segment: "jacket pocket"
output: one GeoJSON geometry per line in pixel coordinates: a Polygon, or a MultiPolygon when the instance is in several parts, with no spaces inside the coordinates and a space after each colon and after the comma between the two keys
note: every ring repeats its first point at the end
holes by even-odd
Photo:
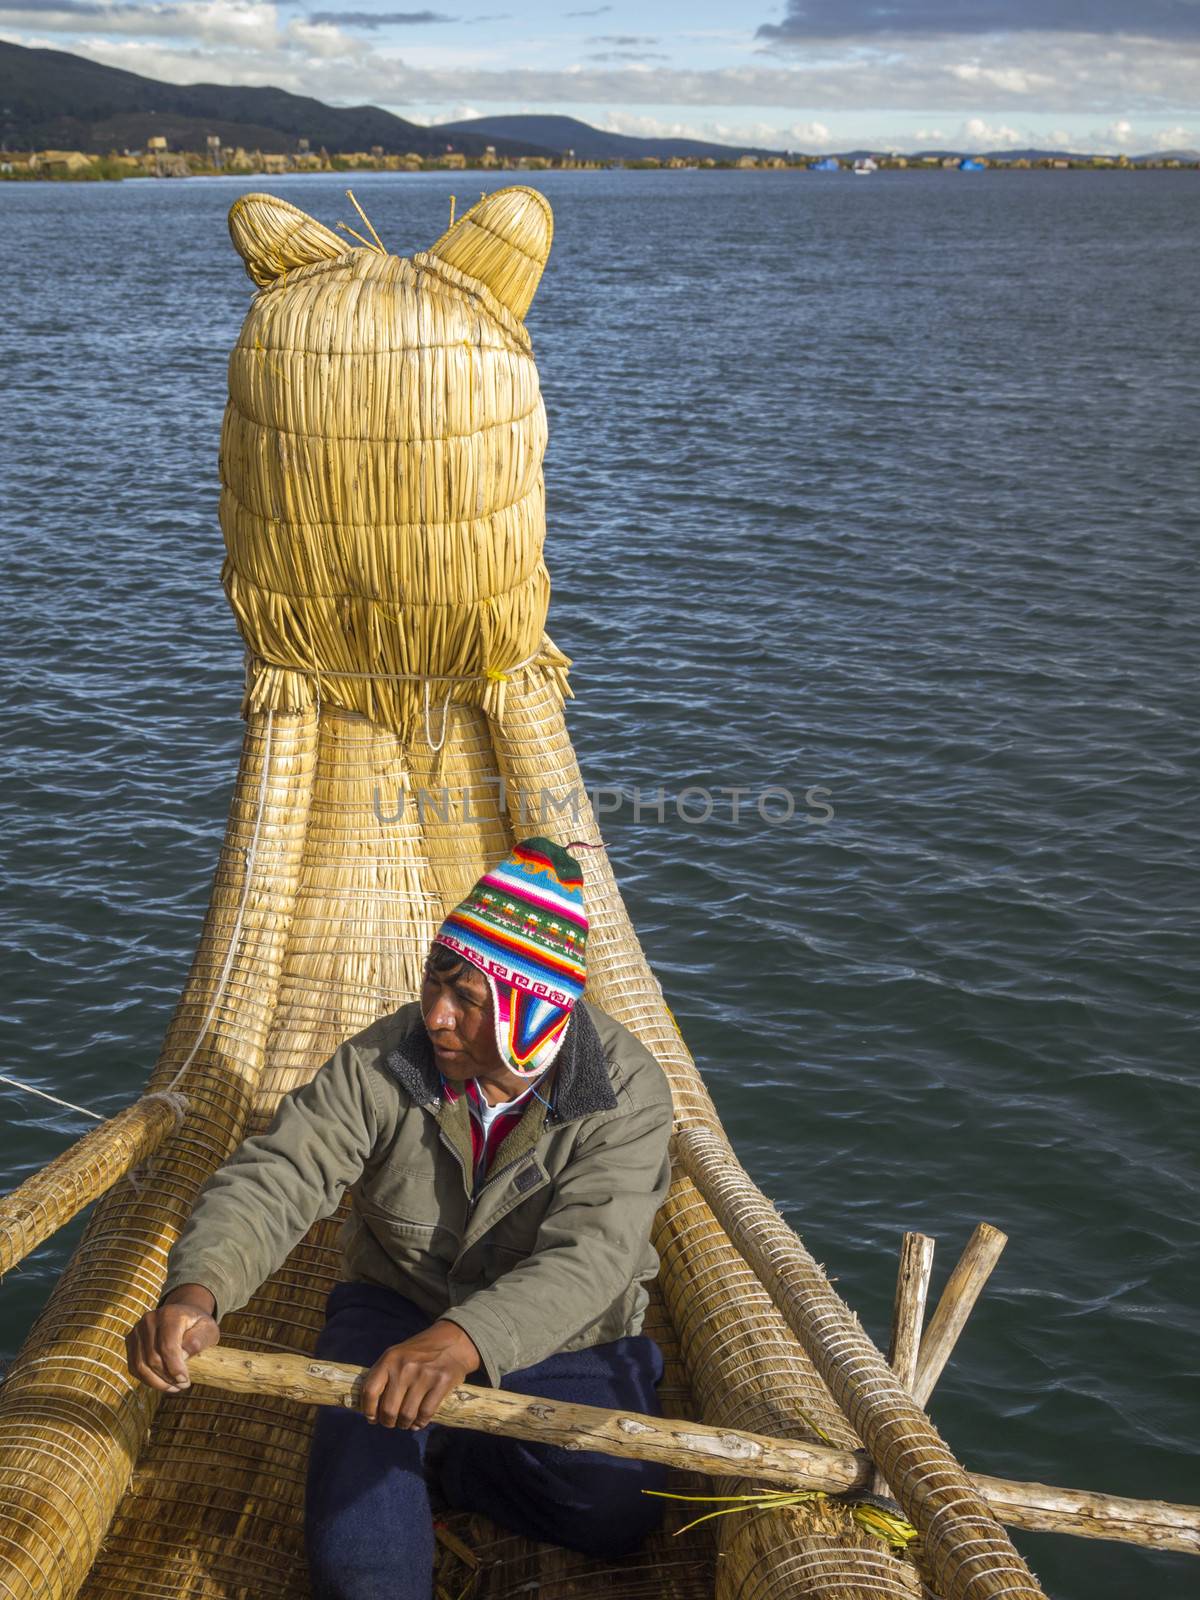
{"type": "Polygon", "coordinates": [[[428,1233],[443,1223],[444,1209],[433,1172],[429,1168],[407,1167],[392,1163],[378,1171],[358,1185],[357,1202],[364,1215],[374,1216],[394,1227],[424,1229],[428,1233]]]}
{"type": "Polygon", "coordinates": [[[436,1278],[441,1283],[458,1255],[458,1240],[452,1230],[438,1223],[395,1216],[385,1209],[361,1202],[358,1207],[361,1224],[396,1270],[423,1280],[436,1278]]]}

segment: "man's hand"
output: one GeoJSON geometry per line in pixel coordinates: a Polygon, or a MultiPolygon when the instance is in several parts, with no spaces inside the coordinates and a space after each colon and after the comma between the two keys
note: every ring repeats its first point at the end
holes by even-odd
{"type": "Polygon", "coordinates": [[[482,1364],[478,1349],[463,1329],[450,1321],[436,1321],[429,1329],[387,1349],[371,1368],[361,1383],[361,1409],[369,1422],[415,1430],[427,1426],[446,1394],[482,1364]]]}
{"type": "Polygon", "coordinates": [[[127,1362],[130,1374],[149,1386],[167,1393],[176,1393],[190,1386],[186,1358],[219,1343],[220,1329],[212,1314],[216,1307],[214,1296],[200,1284],[186,1284],[174,1289],[157,1310],[147,1311],[126,1337],[127,1362]]]}

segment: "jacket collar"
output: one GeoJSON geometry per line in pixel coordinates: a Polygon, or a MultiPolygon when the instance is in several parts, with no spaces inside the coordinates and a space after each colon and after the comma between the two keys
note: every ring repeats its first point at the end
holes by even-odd
{"type": "MultiPolygon", "coordinates": [[[[599,1111],[616,1109],[617,1101],[612,1088],[606,1050],[583,1000],[575,1004],[554,1062],[555,1072],[551,1111],[546,1114],[546,1123],[565,1123],[599,1111]]],[[[441,1100],[441,1081],[426,1028],[418,1010],[414,1023],[385,1058],[388,1067],[415,1103],[435,1110],[441,1100]]]]}

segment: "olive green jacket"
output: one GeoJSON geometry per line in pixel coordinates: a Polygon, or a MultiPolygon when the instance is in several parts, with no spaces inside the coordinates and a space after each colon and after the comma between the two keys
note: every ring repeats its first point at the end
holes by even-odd
{"type": "Polygon", "coordinates": [[[584,999],[573,1008],[545,1105],[536,1098],[499,1146],[482,1186],[471,1194],[472,1146],[466,1095],[445,1099],[418,1001],[404,1006],[344,1042],[306,1085],[284,1096],[267,1131],[247,1138],[206,1182],[169,1257],[163,1296],[183,1283],[200,1283],[215,1296],[217,1318],[244,1305],[319,1218],[332,1216],[348,1186],[353,1206],[339,1233],[343,1279],[379,1283],[409,1297],[429,1315],[457,1322],[475,1342],[490,1383],[553,1354],[638,1333],[658,1260],[648,1235],[669,1183],[670,1089],[659,1064],[625,1027],[584,999]]]}

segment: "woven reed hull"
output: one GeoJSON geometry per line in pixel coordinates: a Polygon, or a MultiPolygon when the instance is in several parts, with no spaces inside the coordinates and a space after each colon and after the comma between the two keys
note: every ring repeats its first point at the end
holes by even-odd
{"type": "MultiPolygon", "coordinates": [[[[82,1240],[0,1392],[0,1594],[19,1600],[205,1597],[209,1600],[299,1600],[308,1593],[302,1542],[303,1475],[313,1413],[294,1404],[201,1390],[165,1400],[127,1377],[123,1334],[158,1297],[167,1254],[203,1180],[245,1136],[267,1126],[280,1095],[306,1081],[343,1039],[416,995],[423,954],[444,913],[516,838],[539,829],[565,839],[597,837],[554,684],[530,672],[511,682],[503,731],[477,707],[455,706],[438,779],[456,799],[448,816],[418,812],[413,794],[436,788],[429,749],[337,707],[251,715],[211,904],[193,964],[148,1088],[164,1088],[193,1048],[228,966],[224,990],[183,1084],[191,1108],[185,1124],[160,1150],[141,1192],[123,1181],[98,1204],[82,1240]],[[581,808],[542,821],[543,795],[581,808]]],[[[663,1264],[650,1325],[669,1357],[663,1396],[668,1411],[783,1435],[813,1438],[806,1416],[835,1443],[856,1442],[820,1380],[700,1196],[681,1179],[661,1211],[655,1233],[663,1264]]],[[[640,1555],[603,1566],[549,1547],[535,1547],[470,1518],[458,1529],[484,1559],[472,1592],[479,1597],[525,1593],[639,1596],[912,1596],[921,1593],[915,1569],[856,1528],[843,1508],[826,1506],[722,1519],[717,1561],[705,1530],[655,1538],[640,1555]]],[[[644,958],[603,852],[582,852],[590,921],[588,994],[640,1036],[669,1073],[681,1122],[718,1125],[711,1102],[644,958]]],[[[310,1352],[337,1269],[334,1241],[342,1212],[319,1223],[246,1307],[222,1324],[230,1344],[310,1352]]]]}

